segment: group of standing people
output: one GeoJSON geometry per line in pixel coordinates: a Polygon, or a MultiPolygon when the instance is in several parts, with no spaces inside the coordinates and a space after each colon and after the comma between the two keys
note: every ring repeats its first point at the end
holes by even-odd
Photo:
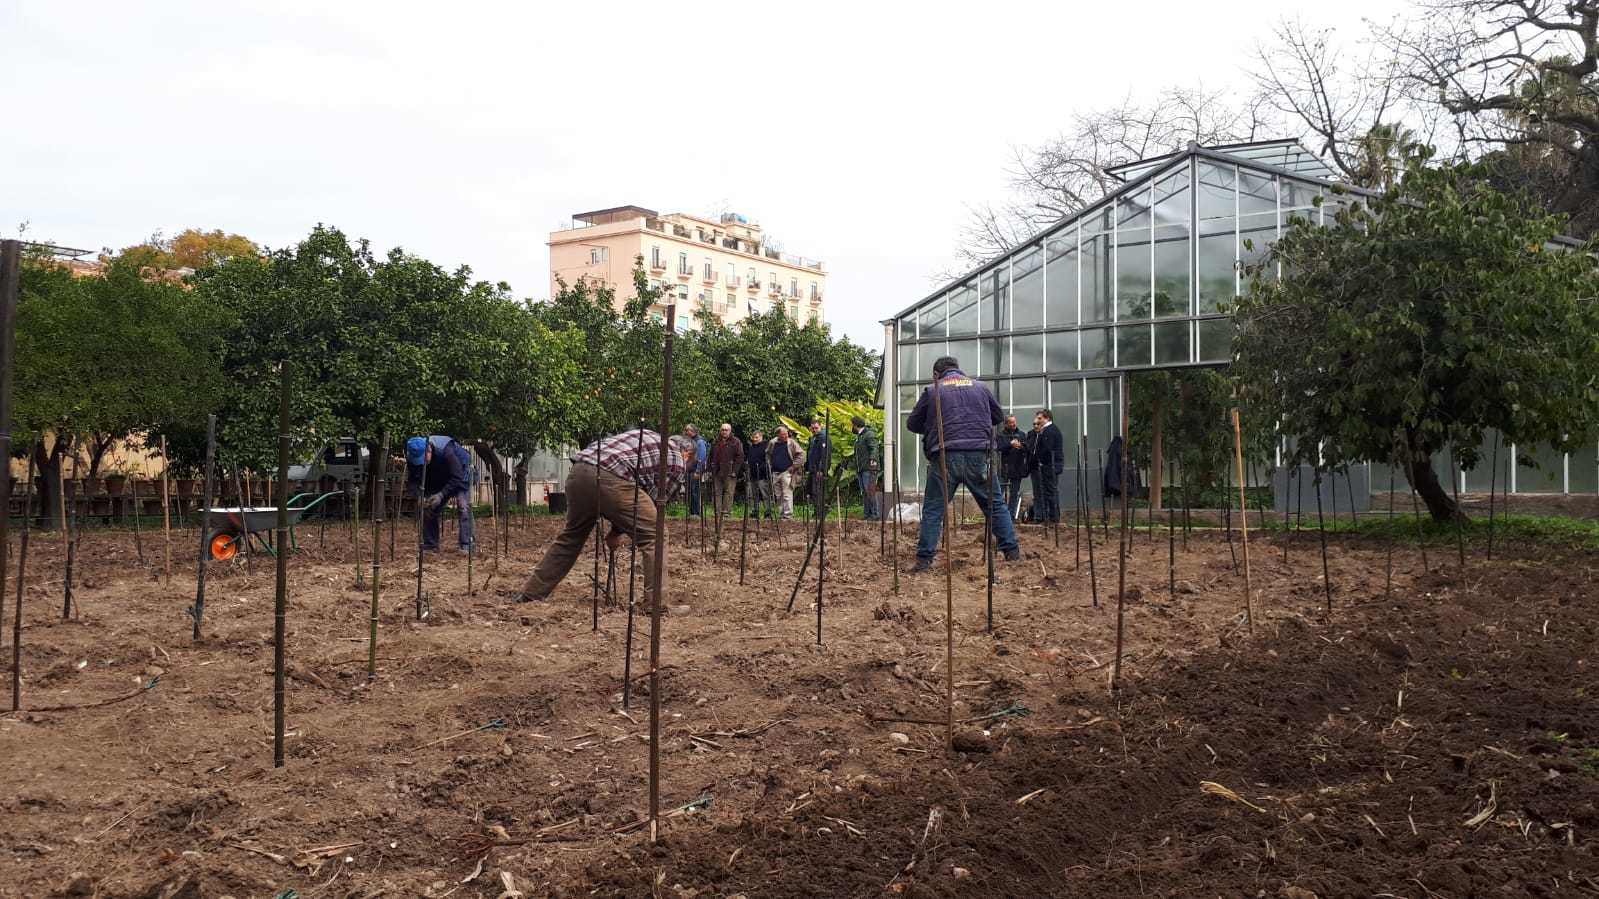
{"type": "MultiPolygon", "coordinates": [[[[811,436],[804,446],[785,426],[777,427],[771,440],[759,429],[752,431],[747,443],[738,437],[729,422],[721,425],[714,443],[707,444],[696,425],[688,424],[681,435],[695,444],[695,461],[688,477],[688,515],[703,515],[703,490],[708,483],[715,513],[728,516],[740,479],[746,479],[750,514],[755,517],[792,519],[796,488],[806,500],[818,501],[832,467],[833,451],[832,439],[821,420],[813,418],[808,425],[811,436]]],[[[858,415],[850,420],[854,439],[850,463],[855,481],[864,499],[866,520],[876,520],[880,514],[880,499],[876,487],[881,464],[879,444],[870,426],[858,415]]]]}
{"type": "Polygon", "coordinates": [[[1034,499],[1029,518],[1033,523],[1055,523],[1060,519],[1059,480],[1064,470],[1066,455],[1063,436],[1050,411],[1040,410],[1034,414],[1031,431],[1020,431],[1016,415],[1008,415],[996,438],[1006,504],[1013,519],[1023,520],[1021,503],[1023,481],[1030,480],[1034,499]]]}

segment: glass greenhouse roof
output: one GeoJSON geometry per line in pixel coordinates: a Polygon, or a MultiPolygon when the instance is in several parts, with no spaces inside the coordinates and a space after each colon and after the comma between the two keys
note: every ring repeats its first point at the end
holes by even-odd
{"type": "MultiPolygon", "coordinates": [[[[1289,173],[1329,181],[1338,180],[1338,173],[1320,158],[1297,141],[1288,139],[1212,146],[1206,149],[1240,159],[1265,164],[1289,173]]],[[[1108,172],[1123,182],[1131,181],[1151,172],[1188,151],[1181,151],[1109,168],[1108,172]]]]}

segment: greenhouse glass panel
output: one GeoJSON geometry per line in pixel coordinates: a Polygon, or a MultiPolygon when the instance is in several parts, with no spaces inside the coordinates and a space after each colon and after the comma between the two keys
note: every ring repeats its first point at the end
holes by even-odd
{"type": "Polygon", "coordinates": [[[1191,326],[1189,321],[1160,322],[1154,325],[1154,352],[1156,364],[1184,364],[1190,361],[1189,343],[1191,326]]]}
{"type": "Polygon", "coordinates": [[[1045,339],[1042,334],[1029,334],[1012,337],[1011,373],[1016,374],[1032,374],[1044,372],[1044,349],[1045,339]]]}
{"type": "Polygon", "coordinates": [[[1068,466],[1075,466],[1081,451],[1082,417],[1082,381],[1074,379],[1051,381],[1049,403],[1055,422],[1062,432],[1068,466]]]}
{"type": "Polygon", "coordinates": [[[1148,320],[1152,314],[1151,291],[1151,260],[1149,214],[1150,193],[1147,188],[1117,201],[1116,208],[1118,220],[1115,260],[1118,321],[1148,320]]]}
{"type": "Polygon", "coordinates": [[[1151,326],[1146,324],[1120,326],[1116,328],[1116,366],[1120,368],[1147,366],[1151,364],[1151,326]]]}
{"type": "Polygon", "coordinates": [[[1012,259],[1011,309],[1011,327],[1015,329],[1038,328],[1044,326],[1044,297],[1043,250],[1037,246],[1022,251],[1012,259]]]}
{"type": "Polygon", "coordinates": [[[1517,493],[1560,493],[1564,491],[1564,454],[1547,445],[1517,446],[1518,456],[1526,457],[1536,465],[1518,463],[1516,475],[1517,493]]]}
{"type": "MultiPolygon", "coordinates": [[[[1247,278],[1250,274],[1249,267],[1261,264],[1269,254],[1270,246],[1277,236],[1276,180],[1272,177],[1239,170],[1239,258],[1247,278]]],[[[1262,273],[1267,280],[1275,280],[1275,272],[1267,271],[1262,273]]]]}
{"type": "Polygon", "coordinates": [[[1046,253],[1048,258],[1046,283],[1047,291],[1046,314],[1049,327],[1072,326],[1078,324],[1078,310],[1077,306],[1078,282],[1077,227],[1073,225],[1061,234],[1047,240],[1046,253]]]}
{"type": "Polygon", "coordinates": [[[908,383],[900,386],[898,392],[898,399],[900,414],[908,414],[914,407],[919,397],[921,389],[920,385],[908,383]]]}
{"type": "Polygon", "coordinates": [[[922,481],[919,466],[922,456],[921,435],[911,433],[908,428],[908,414],[900,416],[899,439],[899,461],[900,465],[899,478],[904,488],[917,490],[921,489],[922,481]]]}
{"type": "Polygon", "coordinates": [[[1002,262],[991,271],[981,277],[982,295],[982,331],[988,333],[1009,330],[1010,326],[1009,298],[1010,294],[1010,262],[1007,260],[1002,262]]]}
{"type": "Polygon", "coordinates": [[[1319,224],[1320,212],[1315,199],[1321,195],[1319,186],[1284,178],[1281,183],[1281,207],[1279,221],[1284,231],[1294,219],[1302,219],[1314,224],[1319,224]]]}
{"type": "Polygon", "coordinates": [[[1112,314],[1113,291],[1111,276],[1113,257],[1109,227],[1109,210],[1092,216],[1083,223],[1080,280],[1082,322],[1087,323],[1111,322],[1112,314]]]}
{"type": "Polygon", "coordinates": [[[1088,329],[1080,332],[1081,348],[1081,365],[1084,370],[1095,369],[1108,369],[1113,367],[1110,351],[1108,329],[1088,329]]]}
{"type": "Polygon", "coordinates": [[[1043,378],[1021,378],[1012,381],[1011,408],[1024,409],[1035,411],[1044,407],[1046,382],[1043,378]]]}
{"type": "Polygon", "coordinates": [[[1579,448],[1569,456],[1569,492],[1573,494],[1593,494],[1599,491],[1599,447],[1591,445],[1579,448]]]}
{"type": "Polygon", "coordinates": [[[915,381],[918,370],[917,365],[917,346],[913,344],[899,344],[898,349],[899,360],[898,365],[899,381],[915,381]]]}
{"type": "Polygon", "coordinates": [[[1114,382],[1108,379],[1090,379],[1087,384],[1088,392],[1085,429],[1088,443],[1088,460],[1092,466],[1102,465],[1103,453],[1114,436],[1119,433],[1116,411],[1112,398],[1114,382]]]}
{"type": "Polygon", "coordinates": [[[1232,320],[1227,318],[1204,319],[1198,323],[1199,337],[1199,362],[1230,362],[1232,358],[1231,345],[1234,330],[1232,320]]]}
{"type": "Polygon", "coordinates": [[[1236,169],[1201,161],[1197,165],[1199,184],[1198,200],[1199,234],[1197,249],[1198,294],[1199,298],[1198,310],[1201,314],[1215,312],[1234,298],[1237,283],[1236,256],[1236,169]]]}
{"type": "Polygon", "coordinates": [[[919,334],[922,339],[944,337],[946,333],[946,303],[944,297],[939,297],[922,308],[918,317],[919,323],[919,334]]]}
{"type": "Polygon", "coordinates": [[[949,317],[948,332],[950,336],[961,336],[974,335],[978,332],[979,316],[978,298],[975,284],[969,282],[949,292],[948,296],[949,306],[949,317]]]}
{"type": "Polygon", "coordinates": [[[1078,354],[1079,334],[1075,330],[1065,332],[1051,332],[1046,335],[1046,371],[1074,371],[1079,369],[1078,354]]]}
{"type": "Polygon", "coordinates": [[[899,340],[915,340],[917,336],[916,327],[916,316],[913,314],[908,314],[899,320],[899,340]]]}
{"type": "Polygon", "coordinates": [[[1475,493],[1487,493],[1491,486],[1494,491],[1508,490],[1511,455],[1508,443],[1500,442],[1498,449],[1497,473],[1494,466],[1495,443],[1497,436],[1494,431],[1487,431],[1482,443],[1477,449],[1477,459],[1474,467],[1465,471],[1465,491],[1475,493]]]}
{"type": "Polygon", "coordinates": [[[1009,338],[1003,337],[985,338],[981,341],[981,362],[980,367],[987,377],[1002,377],[1009,374],[1009,338]]]}
{"type": "Polygon", "coordinates": [[[981,361],[979,357],[979,340],[950,341],[948,355],[953,356],[960,364],[961,370],[969,375],[976,376],[987,373],[985,369],[980,369],[981,361]]]}
{"type": "Polygon", "coordinates": [[[1154,214],[1154,316],[1163,317],[1189,314],[1190,282],[1190,202],[1189,175],[1186,168],[1154,184],[1155,207],[1154,214]]]}

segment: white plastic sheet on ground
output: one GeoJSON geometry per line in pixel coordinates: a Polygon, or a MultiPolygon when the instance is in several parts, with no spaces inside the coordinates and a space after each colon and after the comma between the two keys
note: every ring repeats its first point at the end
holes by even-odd
{"type": "MultiPolygon", "coordinates": [[[[921,514],[921,503],[900,503],[895,510],[891,510],[891,515],[898,515],[898,520],[909,522],[919,522],[921,514]]],[[[896,520],[892,518],[889,520],[896,520]]]]}

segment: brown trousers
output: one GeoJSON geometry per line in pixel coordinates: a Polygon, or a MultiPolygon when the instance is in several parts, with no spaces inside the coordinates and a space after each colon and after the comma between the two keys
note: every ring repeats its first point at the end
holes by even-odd
{"type": "Polygon", "coordinates": [[[620,532],[632,538],[639,551],[646,597],[654,581],[656,506],[647,492],[638,490],[636,517],[634,513],[634,486],[632,481],[599,469],[590,464],[575,463],[566,481],[567,517],[564,529],[555,539],[523,588],[523,595],[529,600],[542,600],[552,593],[582,555],[599,518],[609,521],[620,532]]]}
{"type": "Polygon", "coordinates": [[[739,477],[735,475],[724,476],[718,474],[715,479],[716,491],[715,499],[716,509],[725,519],[728,515],[736,492],[739,477]]]}

